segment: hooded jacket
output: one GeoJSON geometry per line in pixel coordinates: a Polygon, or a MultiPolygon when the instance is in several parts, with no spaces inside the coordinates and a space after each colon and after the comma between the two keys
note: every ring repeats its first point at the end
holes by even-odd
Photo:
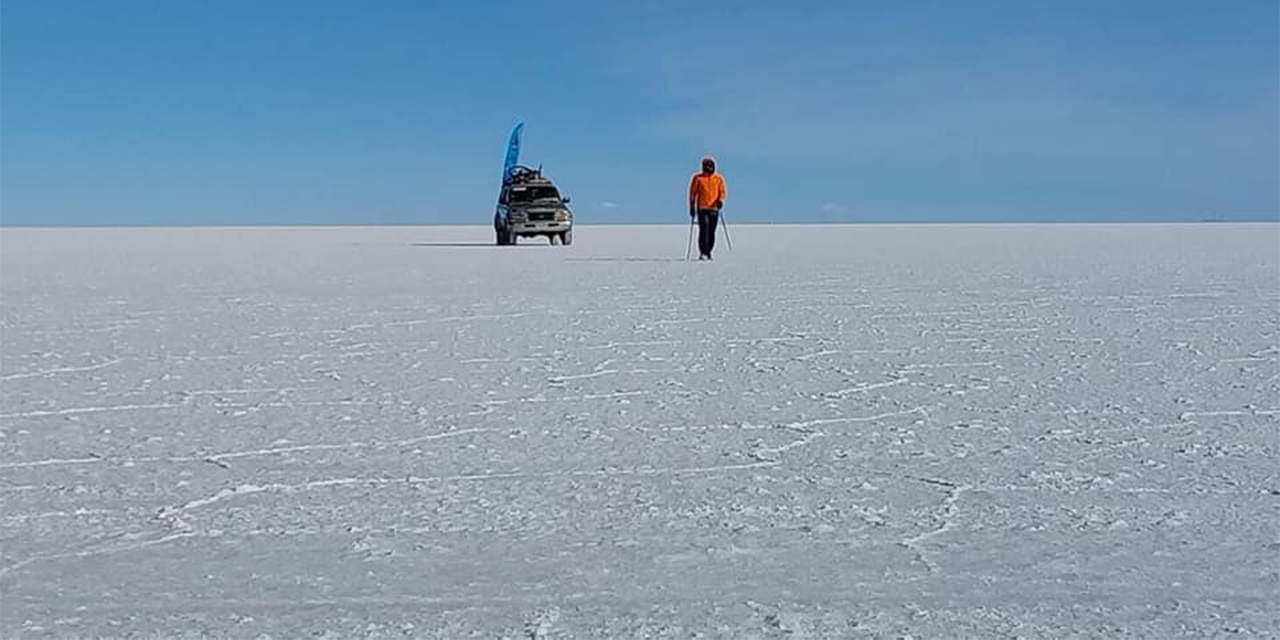
{"type": "Polygon", "coordinates": [[[717,201],[723,201],[726,196],[726,190],[725,183],[721,175],[717,171],[710,174],[699,172],[692,176],[689,189],[689,201],[696,209],[711,209],[717,201]]]}

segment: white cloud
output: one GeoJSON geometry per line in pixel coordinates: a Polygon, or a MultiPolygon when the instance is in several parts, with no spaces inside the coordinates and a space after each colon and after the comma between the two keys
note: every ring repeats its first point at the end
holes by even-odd
{"type": "Polygon", "coordinates": [[[843,215],[847,214],[851,211],[849,207],[835,202],[826,202],[821,207],[822,212],[833,215],[843,215]]]}
{"type": "Polygon", "coordinates": [[[603,209],[616,209],[619,207],[618,203],[608,200],[600,202],[598,206],[603,209]]]}

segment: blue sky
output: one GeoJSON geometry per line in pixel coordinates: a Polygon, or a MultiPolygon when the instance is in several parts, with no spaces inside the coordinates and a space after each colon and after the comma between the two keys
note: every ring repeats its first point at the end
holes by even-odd
{"type": "Polygon", "coordinates": [[[686,182],[702,154],[716,155],[729,185],[727,217],[735,221],[1120,220],[1276,219],[1280,206],[1280,4],[1274,0],[990,2],[597,2],[475,3],[384,0],[376,2],[244,2],[5,0],[0,18],[0,223],[13,225],[489,223],[507,134],[517,119],[526,121],[524,162],[541,164],[571,197],[580,222],[682,222],[686,182]]]}

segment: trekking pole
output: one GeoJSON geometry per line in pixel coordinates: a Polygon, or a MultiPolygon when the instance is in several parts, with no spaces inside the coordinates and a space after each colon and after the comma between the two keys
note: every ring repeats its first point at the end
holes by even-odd
{"type": "Polygon", "coordinates": [[[691,253],[694,234],[694,226],[696,222],[694,218],[691,216],[690,232],[689,237],[686,254],[686,261],[689,261],[691,258],[691,253]]]}
{"type": "Polygon", "coordinates": [[[732,244],[727,223],[727,221],[722,212],[721,212],[719,216],[721,225],[724,227],[725,238],[728,249],[732,250],[732,244]]]}

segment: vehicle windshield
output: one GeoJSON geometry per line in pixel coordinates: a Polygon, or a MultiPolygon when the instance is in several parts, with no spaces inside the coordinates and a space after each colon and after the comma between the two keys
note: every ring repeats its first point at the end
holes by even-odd
{"type": "Polygon", "coordinates": [[[554,187],[546,186],[532,186],[528,187],[520,187],[511,190],[510,197],[511,202],[528,202],[541,199],[554,198],[558,198],[558,193],[554,187]]]}

